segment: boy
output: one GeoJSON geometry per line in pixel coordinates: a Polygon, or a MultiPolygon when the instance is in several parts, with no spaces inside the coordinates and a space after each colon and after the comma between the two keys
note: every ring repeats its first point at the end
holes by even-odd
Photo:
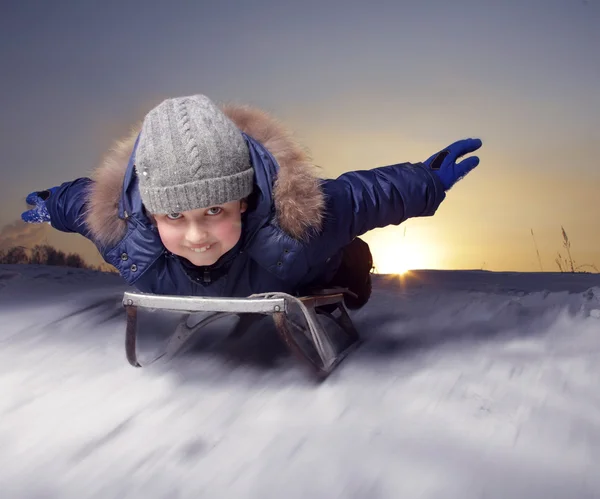
{"type": "Polygon", "coordinates": [[[346,173],[334,180],[318,179],[304,150],[292,140],[290,134],[268,114],[249,106],[217,106],[203,94],[165,100],[146,115],[140,129],[110,151],[92,178],[80,178],[45,191],[30,193],[27,202],[36,206],[22,215],[23,220],[31,223],[50,222],[53,227],[64,232],[78,232],[93,241],[105,260],[117,268],[123,278],[142,292],[162,294],[241,297],[257,293],[279,291],[301,295],[319,287],[347,286],[357,297],[346,296],[346,305],[352,309],[361,308],[372,294],[370,274],[373,264],[368,245],[357,237],[371,229],[399,223],[411,217],[433,215],[450,187],[478,164],[479,158],[472,156],[457,164],[456,159],[481,147],[478,138],[459,141],[420,164],[407,163],[346,173]]]}

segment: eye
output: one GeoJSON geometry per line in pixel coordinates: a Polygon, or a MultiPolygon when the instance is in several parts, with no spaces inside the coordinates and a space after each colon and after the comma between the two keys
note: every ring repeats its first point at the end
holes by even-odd
{"type": "Polygon", "coordinates": [[[176,220],[182,217],[182,214],[180,213],[171,213],[166,215],[169,220],[176,220]]]}
{"type": "Polygon", "coordinates": [[[217,215],[221,213],[222,209],[221,207],[212,207],[208,209],[207,212],[210,215],[217,215]]]}

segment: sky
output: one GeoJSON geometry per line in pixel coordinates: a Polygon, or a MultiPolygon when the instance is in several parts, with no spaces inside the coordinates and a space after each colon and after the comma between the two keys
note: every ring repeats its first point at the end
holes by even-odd
{"type": "Polygon", "coordinates": [[[379,272],[397,272],[405,268],[472,269],[530,271],[557,271],[556,252],[564,253],[561,226],[565,227],[576,263],[600,265],[600,229],[597,198],[600,191],[600,29],[600,0],[542,0],[494,2],[489,0],[349,1],[252,1],[186,2],[4,1],[0,18],[0,174],[0,247],[46,241],[68,251],[78,251],[94,263],[102,262],[94,246],[79,235],[65,235],[46,227],[24,227],[19,221],[27,193],[91,174],[108,146],[163,98],[201,93],[218,102],[231,101],[260,106],[282,120],[308,149],[326,177],[334,178],[346,171],[423,160],[458,139],[477,136],[483,140],[479,167],[451,189],[435,215],[367,233],[379,272]]]}

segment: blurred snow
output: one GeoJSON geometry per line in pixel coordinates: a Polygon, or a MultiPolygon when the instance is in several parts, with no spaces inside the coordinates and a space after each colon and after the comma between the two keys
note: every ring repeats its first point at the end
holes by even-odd
{"type": "Polygon", "coordinates": [[[0,498],[326,498],[599,498],[600,490],[600,275],[495,273],[479,271],[419,271],[402,278],[376,275],[372,302],[352,316],[365,341],[322,385],[314,384],[281,344],[266,321],[239,341],[223,341],[227,324],[214,324],[191,350],[168,363],[134,370],[124,357],[125,318],[120,299],[127,287],[118,276],[75,269],[0,264],[0,498]]]}

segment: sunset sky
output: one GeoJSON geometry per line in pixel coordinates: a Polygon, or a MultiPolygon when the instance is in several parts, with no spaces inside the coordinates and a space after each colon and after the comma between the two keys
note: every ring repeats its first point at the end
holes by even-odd
{"type": "Polygon", "coordinates": [[[46,241],[68,251],[78,251],[94,264],[102,261],[93,245],[79,235],[63,235],[47,227],[26,227],[18,221],[27,193],[90,174],[109,144],[163,98],[203,92],[217,102],[232,101],[260,106],[284,121],[308,148],[326,176],[407,161],[421,161],[461,137],[480,137],[483,141],[480,166],[451,190],[435,216],[368,233],[379,272],[397,272],[405,268],[470,269],[540,271],[532,234],[533,229],[545,272],[558,270],[554,260],[562,246],[561,224],[567,231],[577,263],[600,264],[600,0],[482,0],[314,1],[290,2],[275,0],[192,2],[164,1],[21,1],[3,2],[0,18],[0,170],[0,247],[46,241]]]}

